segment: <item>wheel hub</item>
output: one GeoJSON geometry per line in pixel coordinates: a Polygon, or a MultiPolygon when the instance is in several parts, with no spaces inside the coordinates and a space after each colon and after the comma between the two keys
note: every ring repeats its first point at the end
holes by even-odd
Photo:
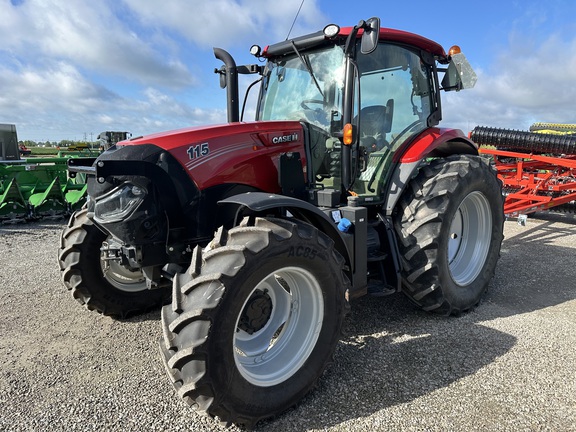
{"type": "Polygon", "coordinates": [[[448,242],[448,259],[449,269],[453,279],[459,286],[465,286],[473,282],[481,272],[489,252],[492,232],[492,216],[488,200],[482,192],[475,191],[466,196],[457,210],[451,223],[448,242]]]}
{"type": "Polygon", "coordinates": [[[317,343],[324,321],[324,309],[323,292],[315,274],[301,267],[283,267],[268,274],[252,289],[238,316],[233,343],[234,358],[240,374],[253,385],[264,387],[270,387],[284,382],[298,371],[308,359],[317,343]]]}
{"type": "Polygon", "coordinates": [[[270,319],[272,313],[273,305],[272,301],[266,290],[256,290],[248,301],[241,315],[238,327],[242,330],[251,335],[256,332],[262,329],[270,319]]]}
{"type": "Polygon", "coordinates": [[[133,293],[147,290],[146,280],[141,270],[133,270],[123,264],[119,255],[120,245],[110,238],[103,242],[100,254],[100,263],[103,276],[113,287],[124,292],[133,293]]]}

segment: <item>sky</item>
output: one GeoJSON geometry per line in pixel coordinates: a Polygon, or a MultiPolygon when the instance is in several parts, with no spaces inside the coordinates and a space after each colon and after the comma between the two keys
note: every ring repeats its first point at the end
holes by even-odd
{"type": "MultiPolygon", "coordinates": [[[[0,0],[0,123],[16,124],[19,139],[37,141],[94,140],[101,131],[129,131],[135,136],[175,129],[226,122],[226,98],[213,71],[222,65],[213,55],[213,47],[220,47],[230,52],[240,65],[258,62],[248,52],[252,44],[264,46],[286,39],[302,0],[98,0],[0,0]]],[[[362,19],[378,15],[383,26],[418,33],[441,44],[446,50],[455,43],[461,47],[479,78],[474,89],[443,94],[443,127],[458,127],[467,133],[477,125],[527,130],[533,122],[576,123],[576,0],[485,0],[481,2],[430,0],[394,1],[382,0],[305,0],[291,33],[292,37],[321,30],[329,22],[350,27],[362,19]]],[[[254,109],[250,104],[244,119],[253,120],[254,109]]],[[[240,85],[242,94],[250,81],[242,78],[240,85]]]]}

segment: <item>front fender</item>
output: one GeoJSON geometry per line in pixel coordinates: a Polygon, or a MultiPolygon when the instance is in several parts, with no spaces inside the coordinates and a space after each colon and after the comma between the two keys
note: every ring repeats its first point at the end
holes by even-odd
{"type": "Polygon", "coordinates": [[[288,211],[294,217],[312,225],[327,235],[334,241],[336,250],[343,256],[349,269],[352,269],[351,260],[351,254],[346,245],[333,221],[317,207],[305,201],[290,197],[281,195],[261,192],[249,192],[240,194],[218,201],[219,205],[233,205],[237,206],[235,222],[236,225],[244,215],[247,209],[254,213],[261,213],[275,209],[288,211]]]}

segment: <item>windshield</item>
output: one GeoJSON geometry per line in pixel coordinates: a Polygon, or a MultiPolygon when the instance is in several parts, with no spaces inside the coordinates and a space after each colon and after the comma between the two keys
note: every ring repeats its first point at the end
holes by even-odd
{"type": "Polygon", "coordinates": [[[258,120],[301,120],[319,127],[328,133],[331,121],[337,120],[341,112],[342,100],[342,90],[344,81],[345,61],[342,47],[336,46],[314,51],[284,57],[277,61],[269,61],[263,83],[258,116],[258,120]]]}
{"type": "Polygon", "coordinates": [[[351,88],[345,89],[346,59],[342,46],[338,45],[286,55],[269,61],[265,69],[258,108],[257,120],[294,120],[308,123],[308,146],[311,171],[316,181],[326,188],[340,189],[342,180],[341,149],[341,138],[332,134],[342,131],[343,98],[345,91],[352,92],[352,118],[348,120],[355,125],[355,141],[351,156],[353,185],[345,185],[352,193],[369,197],[375,203],[375,196],[383,197],[394,152],[426,128],[433,104],[433,87],[432,66],[424,61],[418,52],[403,46],[381,41],[371,54],[363,54],[357,48],[354,58],[354,79],[346,84],[351,88]]]}

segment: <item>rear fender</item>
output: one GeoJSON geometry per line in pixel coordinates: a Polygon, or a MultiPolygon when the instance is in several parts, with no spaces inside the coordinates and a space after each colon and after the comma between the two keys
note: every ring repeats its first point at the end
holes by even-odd
{"type": "Polygon", "coordinates": [[[412,141],[404,149],[400,148],[395,155],[392,167],[393,171],[390,180],[386,197],[385,209],[388,216],[390,216],[399,199],[412,177],[416,175],[419,168],[425,159],[430,158],[441,158],[456,154],[465,154],[478,155],[478,148],[476,144],[464,135],[462,131],[455,129],[429,128],[422,133],[412,141]]]}
{"type": "Polygon", "coordinates": [[[278,211],[279,215],[285,215],[287,211],[295,218],[308,223],[312,225],[330,237],[335,242],[335,248],[344,258],[349,269],[352,269],[351,260],[351,254],[339,233],[336,226],[332,220],[318,208],[307,202],[294,198],[281,195],[259,192],[249,192],[230,197],[219,201],[218,204],[223,205],[233,205],[237,207],[234,225],[237,225],[244,216],[257,213],[265,213],[273,211],[278,211]]]}

